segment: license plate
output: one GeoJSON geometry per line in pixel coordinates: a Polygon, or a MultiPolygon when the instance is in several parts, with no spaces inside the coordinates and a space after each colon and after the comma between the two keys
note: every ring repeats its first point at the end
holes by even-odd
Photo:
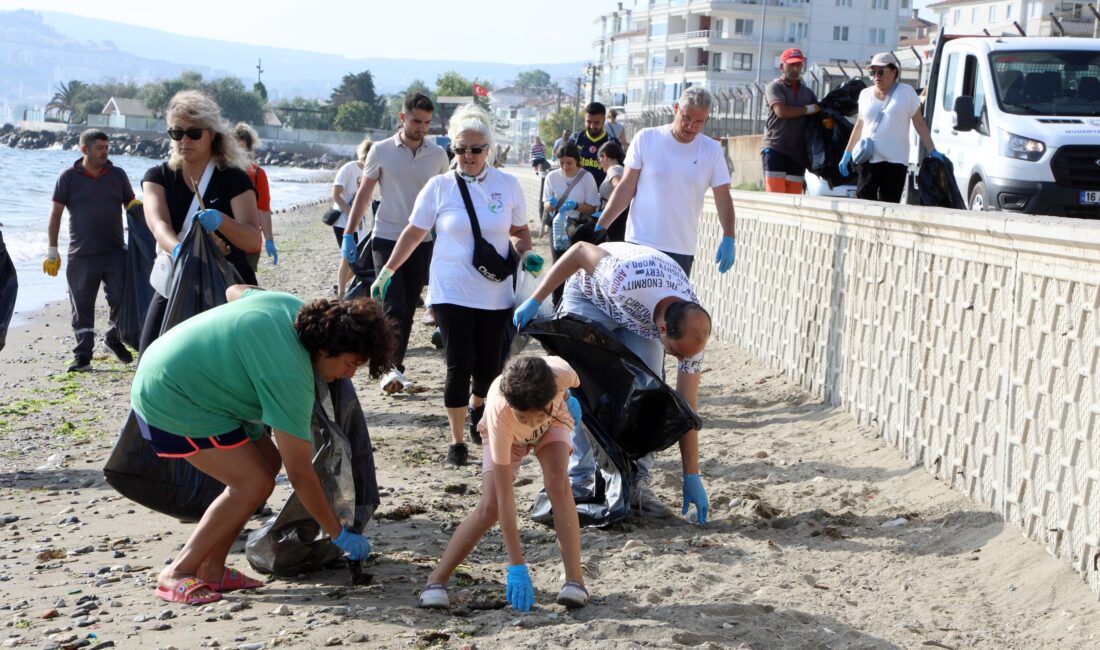
{"type": "Polygon", "coordinates": [[[1080,191],[1080,205],[1100,204],[1100,191],[1080,191]]]}

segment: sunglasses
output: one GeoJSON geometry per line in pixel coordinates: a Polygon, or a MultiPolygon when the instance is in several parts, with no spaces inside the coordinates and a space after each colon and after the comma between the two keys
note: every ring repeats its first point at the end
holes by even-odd
{"type": "Polygon", "coordinates": [[[181,141],[185,136],[192,140],[200,140],[205,129],[197,127],[192,127],[187,129],[179,128],[169,128],[167,131],[168,136],[175,141],[181,141]]]}
{"type": "Polygon", "coordinates": [[[452,148],[456,155],[464,155],[468,152],[475,155],[479,155],[484,152],[488,151],[488,146],[472,146],[468,147],[462,146],[452,148]]]}
{"type": "Polygon", "coordinates": [[[868,71],[868,75],[872,77],[883,76],[887,73],[888,68],[873,68],[868,71]]]}

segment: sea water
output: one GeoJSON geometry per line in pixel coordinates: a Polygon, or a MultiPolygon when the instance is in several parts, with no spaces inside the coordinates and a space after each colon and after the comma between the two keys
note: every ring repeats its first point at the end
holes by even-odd
{"type": "MultiPolygon", "coordinates": [[[[64,212],[59,239],[59,249],[62,255],[62,270],[55,278],[42,273],[41,263],[47,252],[47,229],[53,192],[58,175],[81,157],[79,151],[58,149],[24,150],[0,146],[0,229],[9,253],[17,269],[19,288],[13,324],[19,324],[25,316],[50,302],[68,300],[65,272],[68,237],[68,212],[64,212]]],[[[280,210],[327,197],[331,194],[329,182],[335,172],[281,167],[265,167],[270,186],[273,210],[280,210]]],[[[164,161],[125,155],[112,155],[110,159],[114,165],[125,170],[137,196],[141,198],[141,180],[147,170],[164,161]]],[[[279,219],[277,214],[274,219],[277,232],[279,219]]]]}

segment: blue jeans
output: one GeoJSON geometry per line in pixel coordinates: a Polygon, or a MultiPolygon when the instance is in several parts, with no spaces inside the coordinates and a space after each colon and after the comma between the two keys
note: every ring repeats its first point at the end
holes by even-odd
{"type": "MultiPolygon", "coordinates": [[[[658,376],[663,376],[663,365],[664,351],[660,341],[647,339],[632,332],[612,319],[571,286],[567,285],[558,313],[568,313],[584,317],[598,323],[610,331],[615,338],[633,352],[658,376]]],[[[596,466],[595,458],[587,435],[581,431],[578,423],[574,429],[572,441],[573,450],[569,463],[570,484],[583,491],[587,488],[590,492],[594,481],[596,466]]],[[[652,453],[637,460],[638,470],[635,480],[648,480],[654,457],[652,453]]]]}

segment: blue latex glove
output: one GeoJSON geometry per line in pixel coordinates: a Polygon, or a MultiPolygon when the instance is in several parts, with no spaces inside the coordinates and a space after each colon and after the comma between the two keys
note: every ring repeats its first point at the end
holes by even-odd
{"type": "Polygon", "coordinates": [[[733,265],[735,261],[735,239],[732,237],[724,236],[717,251],[715,261],[719,263],[719,273],[726,273],[733,265]]]}
{"type": "Polygon", "coordinates": [[[551,197],[547,202],[551,209],[556,209],[558,206],[558,202],[556,197],[551,197]]]}
{"type": "Polygon", "coordinates": [[[536,315],[541,305],[540,302],[531,297],[524,301],[520,306],[515,309],[513,319],[513,324],[517,329],[521,329],[531,322],[536,315]]]}
{"type": "Polygon", "coordinates": [[[370,554],[371,546],[367,538],[363,535],[352,532],[345,528],[337,538],[333,540],[336,546],[348,554],[348,558],[353,561],[366,560],[370,554]]]}
{"type": "Polygon", "coordinates": [[[524,257],[524,269],[534,275],[538,275],[544,267],[544,259],[540,256],[532,252],[528,252],[524,257]]]}
{"type": "Polygon", "coordinates": [[[561,205],[561,211],[567,211],[576,210],[578,207],[577,201],[570,199],[561,205]]]}
{"type": "Polygon", "coordinates": [[[765,155],[769,153],[771,149],[767,148],[763,148],[761,151],[762,154],[765,155]]]}
{"type": "MultiPolygon", "coordinates": [[[[602,210],[598,210],[594,212],[593,212],[591,216],[593,218],[598,220],[602,215],[603,211],[602,210]]],[[[600,228],[597,224],[597,229],[600,228]]]]}
{"type": "Polygon", "coordinates": [[[845,151],[839,164],[838,168],[842,176],[846,177],[849,176],[849,166],[852,160],[851,152],[845,151]]]}
{"type": "Polygon", "coordinates": [[[698,474],[683,474],[683,498],[682,515],[687,515],[689,511],[690,505],[695,504],[697,512],[697,522],[700,524],[705,524],[709,510],[709,501],[700,477],[698,474]]]}
{"type": "Polygon", "coordinates": [[[947,157],[942,153],[935,149],[933,149],[929,156],[940,161],[946,161],[947,157]]]}
{"type": "Polygon", "coordinates": [[[566,403],[568,410],[574,421],[575,425],[579,425],[582,420],[582,410],[578,400],[572,395],[571,391],[568,391],[568,396],[566,403]]]}
{"type": "Polygon", "coordinates": [[[200,211],[195,214],[195,218],[206,231],[211,232],[216,231],[222,222],[224,216],[219,211],[210,209],[200,211]]]}
{"type": "Polygon", "coordinates": [[[344,234],[342,238],[341,250],[344,259],[350,263],[356,262],[357,257],[357,245],[354,236],[351,234],[344,234]]]}
{"type": "Polygon", "coordinates": [[[534,603],[534,592],[527,565],[523,564],[520,565],[510,565],[507,569],[506,598],[514,610],[526,612],[530,610],[534,603]]]}
{"type": "Polygon", "coordinates": [[[266,240],[265,246],[266,252],[273,259],[273,265],[277,266],[278,262],[278,254],[276,246],[273,240],[268,239],[270,240],[266,240]]]}
{"type": "Polygon", "coordinates": [[[173,248],[172,253],[172,257],[174,261],[178,256],[182,246],[182,242],[176,244],[173,248]]]}

